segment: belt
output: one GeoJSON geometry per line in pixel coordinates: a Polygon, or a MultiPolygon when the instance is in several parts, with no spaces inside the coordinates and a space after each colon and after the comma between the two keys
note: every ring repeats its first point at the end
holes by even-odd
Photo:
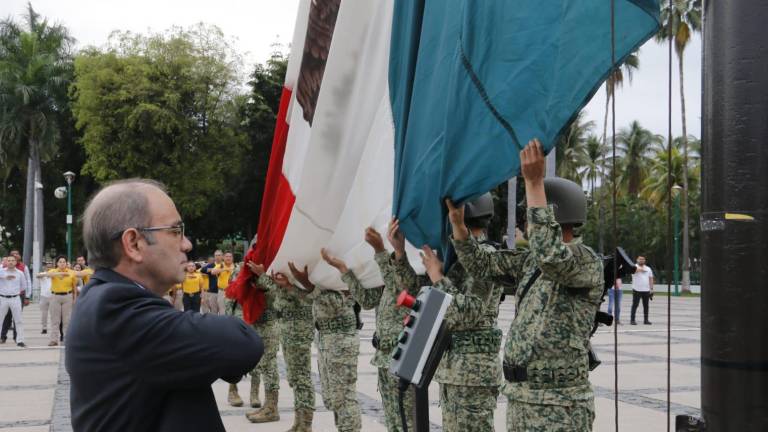
{"type": "Polygon", "coordinates": [[[285,321],[290,321],[305,320],[309,321],[312,320],[312,312],[311,307],[304,309],[284,310],[279,313],[280,318],[285,321]]]}
{"type": "Polygon", "coordinates": [[[487,329],[455,332],[451,334],[450,344],[448,349],[455,353],[462,353],[466,354],[477,353],[499,353],[501,346],[502,334],[501,329],[491,328],[487,329]]]}
{"type": "Polygon", "coordinates": [[[7,298],[12,298],[19,297],[19,294],[15,294],[17,295],[0,295],[0,297],[7,298]]]}
{"type": "Polygon", "coordinates": [[[355,316],[344,316],[326,320],[315,320],[315,326],[318,331],[333,332],[345,332],[350,331],[354,332],[357,328],[357,322],[355,316]]]}
{"type": "Polygon", "coordinates": [[[200,294],[200,292],[196,293],[188,293],[184,292],[183,295],[188,296],[199,296],[200,294]]]}
{"type": "Polygon", "coordinates": [[[528,368],[524,366],[512,365],[504,362],[503,369],[505,380],[511,383],[528,382],[531,389],[540,389],[568,387],[583,384],[588,384],[588,371],[586,367],[543,368],[528,368]]]}
{"type": "Polygon", "coordinates": [[[68,295],[72,293],[72,291],[67,291],[69,292],[58,293],[60,292],[54,292],[51,294],[58,295],[68,295]]]}

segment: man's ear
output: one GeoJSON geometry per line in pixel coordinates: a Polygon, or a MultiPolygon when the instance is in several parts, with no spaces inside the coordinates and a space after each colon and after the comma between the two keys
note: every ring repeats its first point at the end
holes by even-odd
{"type": "Polygon", "coordinates": [[[143,238],[136,229],[131,228],[124,231],[121,237],[121,244],[123,255],[132,261],[139,263],[143,262],[143,252],[142,250],[146,244],[142,244],[143,238]]]}

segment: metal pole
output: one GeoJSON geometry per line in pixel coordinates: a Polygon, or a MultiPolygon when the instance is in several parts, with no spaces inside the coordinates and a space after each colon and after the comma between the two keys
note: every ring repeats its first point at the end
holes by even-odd
{"type": "Polygon", "coordinates": [[[680,219],[680,192],[675,197],[674,220],[674,261],[673,271],[674,273],[674,295],[679,297],[679,251],[680,231],[679,227],[680,219]]]}
{"type": "Polygon", "coordinates": [[[72,211],[71,182],[69,180],[67,183],[67,221],[67,259],[69,263],[72,263],[72,224],[73,220],[72,211]]]}
{"type": "Polygon", "coordinates": [[[765,309],[768,304],[768,292],[765,288],[768,280],[768,130],[768,43],[768,3],[764,0],[704,1],[704,32],[702,128],[702,274],[701,329],[702,413],[708,431],[767,431],[768,426],[768,339],[765,335],[768,319],[765,309]]]}

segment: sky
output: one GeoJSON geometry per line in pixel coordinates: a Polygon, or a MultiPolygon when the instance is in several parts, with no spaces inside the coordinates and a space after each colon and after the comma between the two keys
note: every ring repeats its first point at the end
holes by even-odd
{"type": "MultiPolygon", "coordinates": [[[[78,41],[78,47],[104,44],[113,30],[128,30],[140,33],[164,31],[174,25],[185,27],[201,22],[215,25],[221,28],[227,37],[235,39],[235,49],[243,56],[248,71],[254,63],[264,62],[273,50],[273,43],[281,43],[286,49],[292,37],[299,0],[130,0],[34,0],[33,6],[37,12],[50,20],[64,24],[78,41]]],[[[635,74],[632,81],[616,92],[616,123],[618,132],[635,120],[653,132],[667,136],[668,126],[668,48],[650,40],[640,50],[640,69],[635,74]]],[[[700,138],[701,96],[701,39],[697,34],[684,54],[687,132],[700,138]]],[[[586,106],[587,118],[595,123],[594,133],[601,136],[605,112],[605,91],[602,87],[586,106]]],[[[681,134],[680,97],[677,60],[673,54],[672,128],[675,135],[681,134]]],[[[27,0],[0,0],[0,17],[14,16],[18,18],[26,8],[27,0]]]]}

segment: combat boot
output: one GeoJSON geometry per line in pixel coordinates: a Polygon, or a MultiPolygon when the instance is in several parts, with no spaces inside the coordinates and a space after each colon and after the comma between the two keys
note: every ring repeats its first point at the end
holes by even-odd
{"type": "Polygon", "coordinates": [[[229,387],[228,398],[228,402],[231,406],[235,407],[239,407],[243,406],[243,402],[241,398],[238,393],[238,389],[236,384],[230,384],[229,387]]]}
{"type": "Polygon", "coordinates": [[[260,381],[258,376],[251,376],[250,404],[254,408],[259,408],[262,406],[261,402],[259,398],[259,391],[260,381]]]}
{"type": "Polygon", "coordinates": [[[277,407],[278,391],[267,391],[265,394],[265,401],[263,406],[261,409],[247,413],[246,418],[253,423],[262,423],[279,421],[280,418],[277,407]]]}
{"type": "Polygon", "coordinates": [[[314,411],[309,409],[297,409],[296,414],[298,419],[293,430],[289,432],[312,432],[312,427],[313,417],[314,411]]]}

